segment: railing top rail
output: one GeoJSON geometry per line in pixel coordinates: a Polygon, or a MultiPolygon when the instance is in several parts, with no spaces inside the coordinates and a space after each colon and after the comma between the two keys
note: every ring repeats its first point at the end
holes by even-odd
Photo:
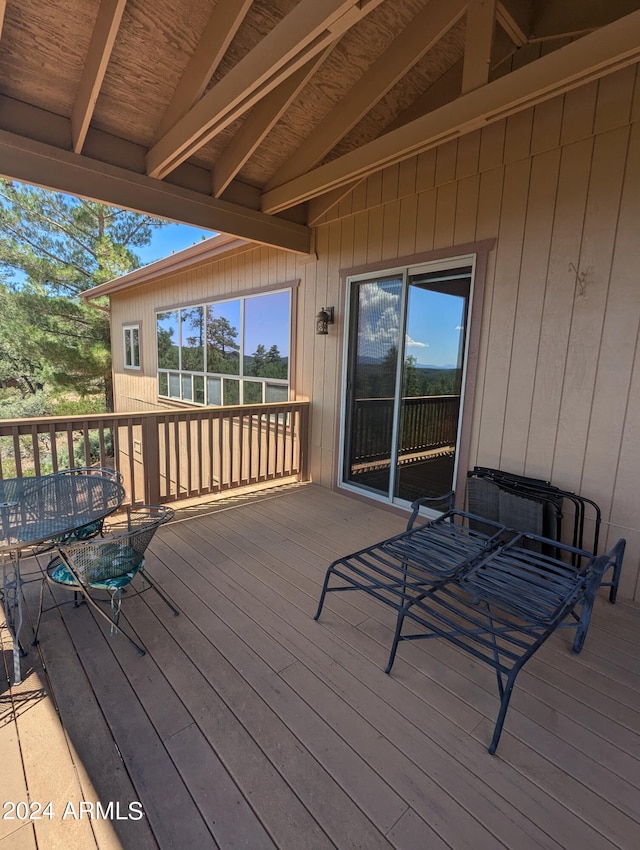
{"type": "Polygon", "coordinates": [[[151,411],[134,411],[126,412],[60,416],[47,416],[13,419],[0,419],[0,435],[7,435],[15,432],[16,428],[23,428],[31,430],[35,426],[44,425],[61,425],[76,424],[80,426],[87,424],[105,422],[113,423],[134,421],[138,422],[163,416],[181,415],[226,414],[237,412],[257,413],[308,407],[310,403],[308,400],[259,404],[201,407],[183,407],[161,408],[151,411]]]}

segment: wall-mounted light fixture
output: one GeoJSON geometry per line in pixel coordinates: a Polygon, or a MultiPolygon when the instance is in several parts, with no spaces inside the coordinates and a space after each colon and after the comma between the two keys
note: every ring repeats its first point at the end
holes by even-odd
{"type": "Polygon", "coordinates": [[[334,324],[334,307],[323,307],[318,313],[316,317],[316,335],[328,335],[328,328],[329,324],[334,324]]]}

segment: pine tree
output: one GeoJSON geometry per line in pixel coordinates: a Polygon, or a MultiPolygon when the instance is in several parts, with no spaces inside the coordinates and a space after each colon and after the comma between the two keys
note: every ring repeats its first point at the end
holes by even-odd
{"type": "Polygon", "coordinates": [[[25,392],[33,392],[46,384],[83,394],[103,390],[108,410],[112,408],[110,340],[108,310],[103,303],[101,311],[85,304],[78,296],[81,292],[136,268],[141,264],[133,249],[148,245],[154,230],[167,223],[158,219],[6,180],[0,178],[0,272],[2,276],[0,330],[2,364],[0,379],[16,381],[25,392]]]}

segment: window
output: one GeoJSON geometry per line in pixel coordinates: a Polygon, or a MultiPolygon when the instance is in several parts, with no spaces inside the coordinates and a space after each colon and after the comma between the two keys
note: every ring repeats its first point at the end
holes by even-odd
{"type": "Polygon", "coordinates": [[[131,369],[140,369],[140,329],[139,325],[132,325],[123,327],[124,341],[124,367],[131,369]]]}
{"type": "Polygon", "coordinates": [[[194,305],[157,313],[158,391],[160,396],[196,404],[215,405],[256,404],[289,400],[291,317],[292,289],[286,289],[218,302],[194,305]]]}

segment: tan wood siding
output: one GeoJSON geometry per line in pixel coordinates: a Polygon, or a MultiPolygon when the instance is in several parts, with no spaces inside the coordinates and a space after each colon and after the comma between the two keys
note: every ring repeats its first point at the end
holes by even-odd
{"type": "Polygon", "coordinates": [[[389,267],[399,257],[450,247],[492,237],[498,241],[488,259],[475,400],[471,430],[470,461],[546,478],[600,502],[608,530],[603,545],[623,534],[630,540],[620,592],[630,598],[639,593],[640,514],[636,506],[640,464],[640,361],[638,345],[640,297],[635,254],[640,200],[640,88],[637,65],[625,69],[360,181],[324,214],[314,231],[316,262],[270,248],[255,248],[113,297],[114,364],[119,408],[156,404],[154,309],[299,279],[296,372],[292,382],[297,398],[311,398],[311,478],[327,486],[336,483],[345,301],[339,270],[371,263],[389,267]],[[142,322],[142,373],[122,373],[122,323],[133,320],[142,322]],[[325,338],[315,336],[313,318],[321,306],[336,306],[336,323],[325,338]]]}

